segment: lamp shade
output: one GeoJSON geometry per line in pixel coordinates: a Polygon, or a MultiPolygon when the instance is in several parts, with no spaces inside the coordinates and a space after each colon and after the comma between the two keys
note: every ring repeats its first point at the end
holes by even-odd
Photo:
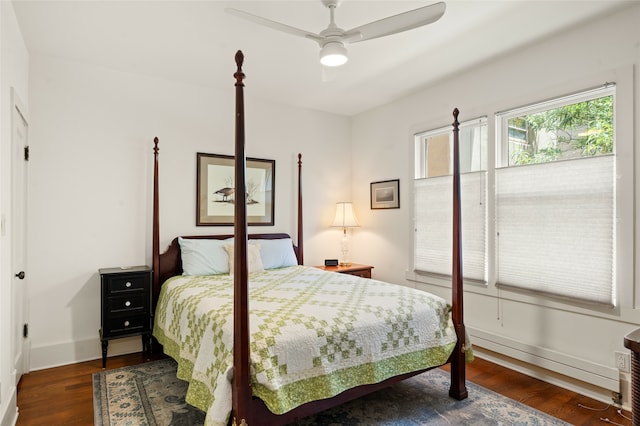
{"type": "Polygon", "coordinates": [[[331,67],[340,66],[344,64],[348,61],[347,51],[342,42],[333,41],[325,44],[322,48],[320,52],[320,61],[323,65],[331,67]]]}
{"type": "Polygon", "coordinates": [[[337,202],[336,205],[336,212],[334,220],[331,226],[334,227],[340,227],[344,228],[351,227],[360,227],[353,210],[352,202],[337,202]]]}

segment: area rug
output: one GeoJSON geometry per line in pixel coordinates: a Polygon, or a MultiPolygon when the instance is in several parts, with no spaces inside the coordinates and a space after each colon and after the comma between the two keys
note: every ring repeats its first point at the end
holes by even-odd
{"type": "MultiPolygon", "coordinates": [[[[418,425],[570,425],[565,422],[467,381],[469,397],[461,402],[448,397],[449,373],[436,368],[390,387],[296,423],[304,426],[389,425],[413,426],[418,425]]],[[[176,364],[171,358],[93,374],[94,426],[196,426],[203,425],[205,413],[185,403],[186,383],[176,378],[176,364]]]]}

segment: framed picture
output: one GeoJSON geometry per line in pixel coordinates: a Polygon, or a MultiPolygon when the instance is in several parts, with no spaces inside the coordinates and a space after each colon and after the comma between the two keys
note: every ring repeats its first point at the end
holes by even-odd
{"type": "Polygon", "coordinates": [[[400,207],[399,196],[399,181],[398,179],[392,180],[373,182],[370,185],[370,191],[371,209],[391,209],[400,207]]]}
{"type": "MultiPolygon", "coordinates": [[[[235,156],[197,153],[197,191],[196,226],[229,226],[234,224],[235,182],[235,156]]],[[[247,215],[248,225],[274,226],[275,160],[246,158],[247,215]]]]}

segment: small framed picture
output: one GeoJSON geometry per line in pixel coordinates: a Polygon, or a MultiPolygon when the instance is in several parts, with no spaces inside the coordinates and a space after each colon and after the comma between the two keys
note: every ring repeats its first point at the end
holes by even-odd
{"type": "Polygon", "coordinates": [[[400,207],[399,194],[399,181],[398,179],[392,180],[373,182],[370,185],[370,191],[371,209],[392,209],[400,207]]]}
{"type": "MultiPolygon", "coordinates": [[[[234,179],[235,165],[235,160],[234,156],[201,153],[197,153],[197,185],[196,226],[233,226],[234,222],[235,187],[234,179]]],[[[248,225],[259,225],[274,226],[274,218],[275,160],[269,160],[253,158],[246,158],[246,192],[248,225]]]]}

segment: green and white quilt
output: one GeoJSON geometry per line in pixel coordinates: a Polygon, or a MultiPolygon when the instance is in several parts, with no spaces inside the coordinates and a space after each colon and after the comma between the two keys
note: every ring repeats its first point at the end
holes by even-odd
{"type": "MultiPolygon", "coordinates": [[[[444,364],[455,346],[456,336],[450,317],[450,308],[442,298],[419,290],[349,275],[323,271],[313,267],[295,266],[249,274],[252,393],[263,400],[273,413],[282,414],[306,402],[335,396],[345,390],[360,385],[379,382],[396,375],[444,364]]],[[[207,425],[226,425],[231,409],[231,384],[233,361],[233,278],[228,275],[174,277],[163,285],[156,310],[154,335],[164,347],[164,351],[178,362],[178,377],[189,382],[187,402],[205,411],[207,425]]]]}

